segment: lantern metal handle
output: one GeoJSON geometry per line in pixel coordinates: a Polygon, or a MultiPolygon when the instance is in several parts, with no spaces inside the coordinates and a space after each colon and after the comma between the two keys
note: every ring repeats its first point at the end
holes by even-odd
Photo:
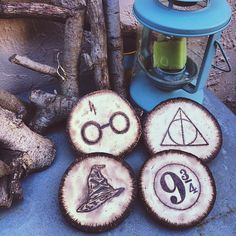
{"type": "MultiPolygon", "coordinates": [[[[231,64],[230,63],[227,57],[222,45],[221,44],[218,40],[215,40],[213,39],[216,50],[218,46],[225,60],[228,67],[228,69],[226,69],[219,67],[215,65],[213,65],[211,66],[215,69],[217,69],[224,72],[231,72],[232,70],[231,64]]],[[[196,84],[198,85],[195,85],[191,83],[188,84],[183,87],[183,88],[186,92],[191,93],[195,93],[197,90],[199,86],[199,83],[196,84]]]]}
{"type": "Polygon", "coordinates": [[[228,69],[225,69],[217,66],[213,64],[212,67],[215,69],[217,69],[223,72],[231,72],[232,70],[231,64],[230,63],[227,57],[223,47],[220,42],[216,40],[214,43],[216,48],[218,47],[216,46],[218,46],[223,56],[228,67],[228,69]]]}

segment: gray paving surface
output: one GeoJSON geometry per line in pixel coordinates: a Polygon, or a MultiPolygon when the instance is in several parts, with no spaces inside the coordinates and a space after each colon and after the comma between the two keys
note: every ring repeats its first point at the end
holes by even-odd
{"type": "MultiPolygon", "coordinates": [[[[214,175],[217,187],[217,199],[214,208],[208,217],[198,226],[186,231],[172,231],[157,224],[147,215],[140,201],[136,200],[135,206],[130,216],[119,226],[115,229],[103,234],[106,235],[166,235],[189,235],[193,236],[198,235],[212,235],[216,236],[225,235],[230,236],[236,235],[236,170],[236,150],[235,146],[236,136],[236,117],[217,99],[208,92],[206,94],[205,105],[217,118],[223,130],[224,140],[223,148],[218,156],[209,166],[214,175]]],[[[60,180],[64,172],[76,156],[71,150],[63,128],[60,130],[53,132],[50,136],[56,144],[57,150],[57,156],[55,161],[51,167],[43,172],[34,174],[25,180],[23,187],[25,199],[9,210],[0,210],[0,236],[11,236],[15,235],[20,236],[53,236],[86,235],[77,231],[66,223],[59,210],[57,197],[60,180]]],[[[132,153],[126,159],[138,174],[138,172],[142,164],[148,156],[142,144],[132,153]]]]}

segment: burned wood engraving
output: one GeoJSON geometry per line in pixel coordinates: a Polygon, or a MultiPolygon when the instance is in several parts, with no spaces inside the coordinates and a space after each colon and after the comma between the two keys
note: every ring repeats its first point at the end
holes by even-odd
{"type": "Polygon", "coordinates": [[[80,213],[92,212],[98,208],[106,202],[111,199],[119,196],[125,189],[126,188],[119,188],[115,189],[109,184],[107,179],[105,178],[101,172],[101,168],[102,169],[106,167],[106,165],[93,165],[87,180],[88,192],[88,194],[84,203],[78,207],[77,212],[80,213]]]}
{"type": "Polygon", "coordinates": [[[85,123],[82,127],[81,131],[81,135],[85,143],[92,145],[96,144],[101,140],[103,133],[102,135],[102,130],[108,127],[110,127],[114,133],[119,134],[123,134],[127,133],[130,127],[130,121],[128,117],[125,113],[121,112],[115,112],[110,118],[108,123],[101,125],[98,123],[94,121],[89,121],[85,123]],[[115,122],[115,119],[120,117],[124,119],[125,121],[125,126],[121,128],[117,126],[117,123],[119,122],[115,122]],[[92,134],[93,137],[89,137],[90,135],[88,134],[92,134]],[[94,137],[94,134],[97,133],[96,137],[94,137]],[[90,132],[89,129],[92,129],[90,132]]]}
{"type": "Polygon", "coordinates": [[[169,164],[165,166],[161,169],[157,171],[154,181],[153,185],[155,192],[156,197],[167,207],[173,209],[182,210],[186,210],[192,207],[198,200],[201,193],[201,185],[198,177],[194,171],[189,167],[183,165],[172,163],[174,164],[169,164]]]}
{"type": "Polygon", "coordinates": [[[96,108],[94,104],[90,101],[89,102],[89,107],[91,112],[94,112],[95,116],[97,113],[96,112],[96,108]]]}
{"type": "Polygon", "coordinates": [[[167,130],[162,140],[161,145],[162,146],[205,146],[209,145],[209,144],[206,139],[193,122],[181,108],[179,108],[174,117],[169,125],[167,130]]]}

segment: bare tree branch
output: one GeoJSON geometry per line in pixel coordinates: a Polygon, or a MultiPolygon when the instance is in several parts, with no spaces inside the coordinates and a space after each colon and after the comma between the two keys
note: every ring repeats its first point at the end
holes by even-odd
{"type": "Polygon", "coordinates": [[[105,13],[106,24],[107,28],[108,40],[108,60],[110,76],[111,84],[114,91],[115,91],[123,97],[126,98],[128,97],[127,92],[127,87],[124,75],[123,58],[123,44],[121,34],[120,13],[119,4],[119,0],[103,0],[105,13]]]}
{"type": "Polygon", "coordinates": [[[85,9],[84,9],[76,11],[74,16],[67,19],[65,27],[64,47],[63,54],[63,65],[66,75],[66,79],[61,85],[62,94],[64,95],[73,97],[74,96],[79,96],[79,87],[78,83],[79,79],[79,69],[80,59],[81,47],[83,38],[85,11],[85,9]]]}
{"type": "Polygon", "coordinates": [[[50,75],[54,77],[57,77],[57,72],[56,68],[43,64],[36,62],[32,60],[25,56],[22,56],[15,54],[9,58],[9,61],[12,63],[17,64],[32,70],[40,73],[50,75]]]}
{"type": "Polygon", "coordinates": [[[69,97],[53,94],[47,93],[40,90],[34,90],[31,94],[30,99],[37,107],[37,112],[35,116],[30,125],[30,126],[34,128],[34,130],[40,133],[43,133],[46,129],[49,126],[55,123],[65,119],[67,118],[73,107],[77,102],[78,101],[78,97],[69,97]]]}
{"type": "Polygon", "coordinates": [[[0,18],[20,18],[31,17],[47,19],[58,21],[64,21],[69,17],[73,16],[73,11],[69,9],[52,5],[43,3],[21,3],[17,2],[19,3],[1,3],[0,6],[0,18]]]}
{"type": "Polygon", "coordinates": [[[91,27],[92,39],[93,44],[92,45],[91,57],[94,64],[94,73],[95,81],[99,89],[109,89],[111,88],[108,70],[107,59],[107,36],[104,16],[103,11],[103,4],[102,0],[94,0],[88,2],[88,6],[87,13],[91,27]]]}

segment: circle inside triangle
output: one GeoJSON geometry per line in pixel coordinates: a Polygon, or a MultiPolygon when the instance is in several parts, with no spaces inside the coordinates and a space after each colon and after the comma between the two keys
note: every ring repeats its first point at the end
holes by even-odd
{"type": "Polygon", "coordinates": [[[215,158],[221,149],[222,143],[222,134],[220,126],[215,117],[203,106],[189,99],[181,98],[176,98],[165,101],[152,110],[148,115],[144,123],[144,139],[149,151],[153,154],[170,149],[182,151],[190,153],[196,156],[205,162],[207,162],[215,158]]]}

